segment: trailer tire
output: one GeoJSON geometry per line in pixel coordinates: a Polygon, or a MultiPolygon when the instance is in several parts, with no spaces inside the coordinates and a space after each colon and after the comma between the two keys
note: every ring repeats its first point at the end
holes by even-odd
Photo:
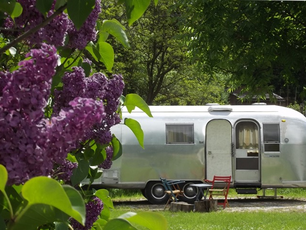
{"type": "Polygon", "coordinates": [[[145,189],[141,189],[141,192],[144,197],[147,198],[146,195],[145,191],[147,191],[145,189]]]}
{"type": "Polygon", "coordinates": [[[168,199],[168,195],[165,192],[164,186],[163,186],[162,182],[156,182],[148,182],[145,188],[145,196],[151,204],[164,204],[166,203],[168,199]]]}
{"type": "MultiPolygon", "coordinates": [[[[183,190],[184,194],[184,195],[179,197],[179,200],[186,201],[184,202],[190,203],[194,203],[196,200],[197,195],[199,192],[198,188],[192,187],[189,185],[197,182],[187,182],[189,183],[185,183],[182,190],[183,190]]],[[[199,197],[200,200],[203,197],[199,197]]]]}

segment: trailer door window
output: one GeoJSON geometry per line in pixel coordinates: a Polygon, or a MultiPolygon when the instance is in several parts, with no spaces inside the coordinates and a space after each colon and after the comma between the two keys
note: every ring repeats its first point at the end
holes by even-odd
{"type": "Polygon", "coordinates": [[[258,128],[256,124],[252,122],[241,122],[237,125],[236,130],[236,148],[239,149],[258,149],[258,128]]]}
{"type": "Polygon", "coordinates": [[[265,152],[279,152],[280,150],[280,131],[279,124],[263,124],[263,135],[265,152]]]}
{"type": "Polygon", "coordinates": [[[166,143],[169,144],[193,144],[194,142],[194,125],[192,124],[166,124],[166,143]]]}

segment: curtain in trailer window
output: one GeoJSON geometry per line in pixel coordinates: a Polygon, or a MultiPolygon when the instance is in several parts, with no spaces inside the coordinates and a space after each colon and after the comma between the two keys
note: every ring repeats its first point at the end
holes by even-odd
{"type": "Polygon", "coordinates": [[[256,124],[249,122],[242,122],[238,124],[236,128],[236,148],[239,149],[258,149],[258,128],[256,124]]]}
{"type": "Polygon", "coordinates": [[[193,124],[185,124],[181,125],[177,124],[175,125],[171,125],[167,124],[166,127],[166,143],[169,144],[190,144],[194,143],[194,129],[193,124]]]}

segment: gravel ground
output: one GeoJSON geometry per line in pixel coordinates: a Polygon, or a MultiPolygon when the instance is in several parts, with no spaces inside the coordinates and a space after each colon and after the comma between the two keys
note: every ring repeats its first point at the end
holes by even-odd
{"type": "MultiPolygon", "coordinates": [[[[300,199],[280,198],[272,199],[244,198],[233,198],[229,200],[229,206],[224,210],[220,210],[227,212],[242,212],[271,211],[290,212],[295,211],[302,212],[306,212],[306,200],[300,199]]],[[[156,210],[163,210],[165,205],[155,205],[151,204],[146,200],[138,200],[136,201],[115,201],[114,204],[115,207],[122,207],[127,208],[133,210],[133,209],[156,210]]]]}

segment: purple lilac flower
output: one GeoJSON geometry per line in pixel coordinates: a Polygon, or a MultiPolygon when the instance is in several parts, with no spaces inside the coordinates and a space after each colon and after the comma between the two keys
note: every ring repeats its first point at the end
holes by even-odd
{"type": "Polygon", "coordinates": [[[45,130],[46,141],[45,143],[47,155],[57,163],[61,163],[65,158],[67,153],[78,148],[80,143],[88,139],[88,130],[92,129],[93,125],[101,123],[105,116],[103,103],[92,99],[77,97],[69,103],[70,107],[69,109],[61,110],[58,116],[50,118],[52,120],[45,120],[45,130]]]}
{"type": "MultiPolygon", "coordinates": [[[[45,41],[52,45],[57,46],[64,46],[65,38],[67,34],[68,27],[71,23],[71,21],[66,13],[62,13],[53,19],[45,26],[41,28],[27,39],[28,43],[32,45],[40,45],[45,41]]],[[[4,26],[7,28],[13,28],[14,26],[20,29],[20,32],[23,33],[33,28],[44,21],[45,19],[44,15],[39,12],[36,8],[36,0],[17,0],[21,5],[23,7],[23,11],[21,15],[15,19],[15,21],[8,17],[5,19],[4,26]]],[[[54,12],[54,7],[57,0],[54,0],[51,9],[47,14],[47,16],[51,16],[54,12]]],[[[19,34],[14,33],[15,36],[19,34]]]]}
{"type": "Polygon", "coordinates": [[[45,152],[41,145],[37,144],[43,136],[40,130],[41,128],[39,123],[43,116],[43,110],[46,105],[46,101],[51,88],[51,79],[55,71],[58,56],[53,46],[45,45],[40,49],[33,50],[27,55],[32,58],[19,63],[20,68],[12,73],[1,73],[1,77],[5,78],[6,84],[1,83],[0,104],[0,163],[4,165],[8,170],[9,178],[8,184],[19,184],[34,176],[41,175],[47,175],[49,169],[53,167],[51,161],[45,158],[45,152]]]}
{"type": "Polygon", "coordinates": [[[70,179],[72,175],[73,169],[77,168],[78,167],[78,163],[69,161],[70,160],[65,159],[62,163],[62,164],[57,167],[55,172],[53,172],[53,177],[57,177],[59,179],[64,181],[65,183],[70,182],[70,179]]]}
{"type": "Polygon", "coordinates": [[[86,79],[84,71],[81,67],[75,67],[72,72],[66,73],[63,78],[63,89],[60,91],[55,91],[54,108],[54,112],[60,111],[60,109],[69,108],[68,104],[71,99],[78,95],[85,98],[91,98],[103,102],[106,114],[102,122],[96,125],[89,138],[93,138],[101,144],[108,144],[111,140],[112,136],[110,132],[110,127],[120,122],[120,117],[116,112],[120,103],[119,98],[122,94],[124,86],[123,80],[122,76],[118,75],[114,75],[112,79],[108,79],[104,74],[100,73],[96,73],[86,79]]]}
{"type": "Polygon", "coordinates": [[[85,226],[82,226],[80,223],[73,219],[70,219],[70,223],[74,230],[90,230],[92,227],[95,221],[98,220],[100,214],[103,209],[103,203],[98,197],[94,197],[93,199],[86,204],[86,217],[85,226]]]}
{"type": "Polygon", "coordinates": [[[24,183],[27,180],[35,176],[44,175],[49,175],[53,167],[54,163],[61,164],[65,159],[68,152],[80,147],[80,143],[88,139],[88,134],[96,124],[100,124],[105,118],[105,114],[103,102],[94,99],[77,97],[70,101],[67,108],[63,108],[59,113],[49,119],[44,119],[44,109],[47,104],[47,100],[50,95],[51,79],[55,72],[58,56],[54,47],[49,45],[44,44],[41,49],[31,50],[28,55],[29,59],[19,63],[20,68],[12,73],[1,73],[0,77],[5,80],[0,81],[0,147],[0,163],[6,167],[9,175],[8,185],[24,183]]]}
{"type": "Polygon", "coordinates": [[[70,20],[69,30],[68,28],[69,41],[68,46],[71,48],[84,49],[88,42],[93,41],[95,41],[97,36],[97,32],[95,29],[96,22],[101,11],[101,0],[96,0],[94,9],[93,10],[88,17],[82,26],[78,31],[70,20]]]}
{"type": "Polygon", "coordinates": [[[109,169],[111,167],[112,163],[113,152],[113,148],[110,146],[106,148],[106,158],[103,163],[99,165],[99,167],[105,169],[109,169]]]}

